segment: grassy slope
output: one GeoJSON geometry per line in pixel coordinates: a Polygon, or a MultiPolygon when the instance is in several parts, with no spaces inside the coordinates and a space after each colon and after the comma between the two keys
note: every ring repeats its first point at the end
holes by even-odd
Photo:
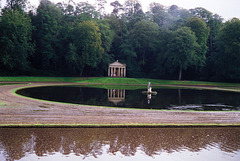
{"type": "Polygon", "coordinates": [[[77,81],[78,83],[97,84],[113,84],[132,85],[147,85],[149,81],[153,85],[188,85],[192,86],[196,85],[205,86],[216,86],[235,87],[240,87],[240,84],[234,83],[228,83],[214,82],[196,81],[184,81],[166,80],[151,79],[137,78],[121,78],[103,77],[98,77],[100,78],[95,78],[83,80],[81,81],[77,81]]]}
{"type": "Polygon", "coordinates": [[[1,81],[4,82],[72,82],[79,81],[87,79],[88,78],[82,77],[83,78],[79,77],[0,77],[0,83],[1,81]]]}
{"type": "Polygon", "coordinates": [[[232,88],[236,88],[240,87],[240,84],[234,83],[226,83],[214,82],[194,81],[183,81],[165,80],[138,78],[123,78],[103,77],[89,77],[91,78],[85,77],[0,77],[0,82],[71,82],[85,84],[100,84],[104,85],[108,84],[113,85],[147,85],[149,81],[153,85],[190,85],[215,86],[222,86],[232,88]]]}

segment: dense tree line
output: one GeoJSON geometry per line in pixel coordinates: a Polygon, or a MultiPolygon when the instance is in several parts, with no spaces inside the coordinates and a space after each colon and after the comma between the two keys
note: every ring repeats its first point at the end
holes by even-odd
{"type": "Polygon", "coordinates": [[[0,67],[1,75],[68,76],[106,76],[108,64],[118,59],[121,62],[127,64],[127,69],[128,77],[146,77],[162,79],[185,79],[240,82],[240,19],[234,18],[224,23],[222,18],[218,15],[210,12],[203,8],[198,8],[187,10],[174,5],[166,7],[158,3],[151,3],[149,11],[144,12],[140,3],[136,0],[127,0],[124,4],[120,4],[117,0],[111,3],[113,9],[111,14],[106,14],[105,8],[106,0],[96,0],[96,5],[94,6],[86,2],[75,3],[73,2],[55,4],[47,0],[41,0],[38,7],[30,10],[28,3],[24,0],[7,0],[7,5],[2,9],[0,17],[0,67]]]}

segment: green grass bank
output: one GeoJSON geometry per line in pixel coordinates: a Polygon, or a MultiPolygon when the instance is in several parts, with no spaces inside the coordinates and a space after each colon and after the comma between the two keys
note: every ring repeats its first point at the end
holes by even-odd
{"type": "Polygon", "coordinates": [[[151,82],[153,86],[154,85],[193,85],[212,86],[227,86],[240,87],[240,83],[228,83],[216,82],[196,81],[187,81],[167,80],[150,79],[146,78],[127,78],[107,77],[0,77],[0,82],[69,82],[76,83],[97,84],[116,84],[137,85],[145,85],[149,82],[151,82]]]}

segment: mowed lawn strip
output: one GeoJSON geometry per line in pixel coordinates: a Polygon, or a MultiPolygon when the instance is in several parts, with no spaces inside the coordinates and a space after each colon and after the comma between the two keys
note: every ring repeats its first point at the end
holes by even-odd
{"type": "Polygon", "coordinates": [[[143,78],[128,78],[108,77],[0,77],[0,85],[2,81],[3,82],[53,82],[67,82],[72,83],[87,84],[91,85],[95,84],[108,85],[147,85],[150,81],[153,86],[162,85],[189,86],[197,86],[218,87],[222,87],[232,89],[240,89],[240,83],[230,83],[216,82],[196,81],[186,81],[166,80],[153,79],[143,78]]]}

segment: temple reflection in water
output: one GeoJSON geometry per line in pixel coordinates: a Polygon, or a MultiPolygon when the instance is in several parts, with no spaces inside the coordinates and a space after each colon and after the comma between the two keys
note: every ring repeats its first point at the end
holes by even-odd
{"type": "Polygon", "coordinates": [[[108,89],[108,101],[109,101],[115,104],[116,105],[118,105],[118,103],[126,101],[125,100],[125,89],[108,89]]]}

